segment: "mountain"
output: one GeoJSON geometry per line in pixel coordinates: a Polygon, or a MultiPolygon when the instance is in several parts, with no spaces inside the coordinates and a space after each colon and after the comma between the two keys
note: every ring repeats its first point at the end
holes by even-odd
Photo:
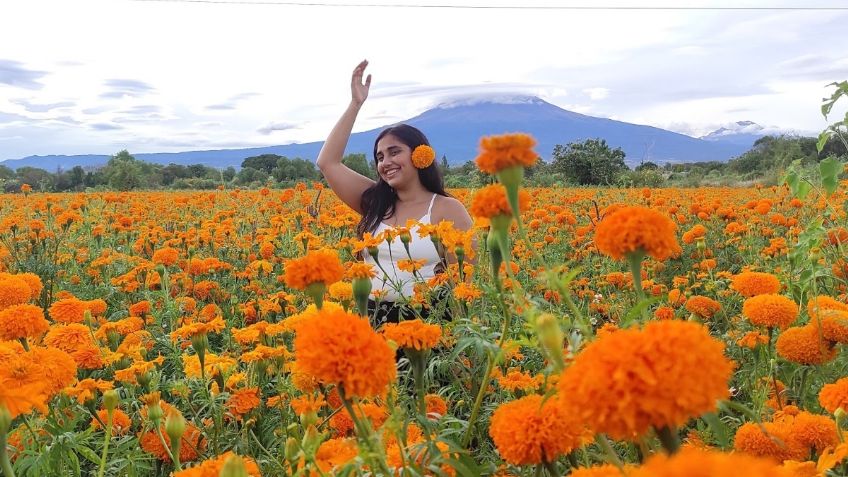
{"type": "Polygon", "coordinates": [[[700,139],[708,141],[739,145],[748,148],[752,147],[755,141],[768,134],[764,127],[751,121],[739,121],[728,125],[724,126],[706,135],[700,137],[700,139]]]}
{"type": "MultiPolygon", "coordinates": [[[[439,157],[445,155],[451,165],[461,164],[476,157],[481,136],[521,131],[532,134],[538,142],[536,150],[544,160],[550,160],[555,145],[576,142],[591,138],[604,138],[611,147],[619,147],[626,152],[626,162],[631,166],[647,160],[657,163],[677,162],[726,161],[746,151],[751,145],[731,141],[696,138],[654,127],[589,116],[566,110],[535,97],[523,96],[513,96],[502,98],[470,99],[442,104],[406,121],[425,132],[439,157]]],[[[215,167],[239,166],[245,158],[262,154],[276,154],[315,160],[323,142],[305,143],[253,148],[169,153],[142,153],[133,155],[140,160],[164,164],[173,163],[186,165],[200,163],[215,167]]],[[[14,169],[25,166],[39,167],[52,171],[58,168],[68,169],[76,165],[93,166],[105,164],[109,156],[86,155],[82,156],[32,156],[0,163],[14,169]]],[[[365,152],[370,159],[374,140],[383,127],[352,134],[346,152],[365,152]]]]}

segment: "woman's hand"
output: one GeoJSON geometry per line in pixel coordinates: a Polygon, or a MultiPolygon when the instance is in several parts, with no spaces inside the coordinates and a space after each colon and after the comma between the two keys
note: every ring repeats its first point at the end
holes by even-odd
{"type": "Polygon", "coordinates": [[[354,70],[352,75],[351,84],[352,101],[358,105],[362,105],[365,101],[369,92],[371,81],[371,74],[367,75],[364,84],[362,80],[364,71],[368,64],[368,60],[363,60],[354,70]]]}

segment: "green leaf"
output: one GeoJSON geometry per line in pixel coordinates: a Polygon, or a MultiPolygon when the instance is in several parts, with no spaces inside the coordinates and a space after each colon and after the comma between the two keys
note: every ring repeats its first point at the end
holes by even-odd
{"type": "Polygon", "coordinates": [[[801,199],[801,200],[805,199],[811,190],[812,186],[809,182],[805,181],[800,181],[796,193],[797,198],[801,199]]]}
{"type": "Polygon", "coordinates": [[[838,179],[839,173],[843,170],[843,166],[842,162],[834,158],[829,158],[819,162],[819,167],[821,175],[822,185],[828,195],[832,195],[838,187],[838,179]]]}
{"type": "Polygon", "coordinates": [[[820,133],[816,146],[817,148],[817,152],[821,153],[827,142],[830,138],[833,132],[826,130],[820,133]]]}
{"type": "Polygon", "coordinates": [[[711,432],[716,438],[721,449],[727,449],[730,443],[729,434],[727,427],[718,417],[715,413],[707,413],[702,416],[702,418],[709,427],[711,432]]]}

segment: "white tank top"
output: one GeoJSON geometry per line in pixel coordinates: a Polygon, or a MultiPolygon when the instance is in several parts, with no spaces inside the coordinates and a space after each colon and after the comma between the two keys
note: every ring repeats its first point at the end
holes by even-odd
{"type": "MultiPolygon", "coordinates": [[[[412,273],[401,270],[397,267],[398,260],[426,260],[418,274],[425,282],[435,275],[435,267],[442,260],[435,246],[429,237],[420,238],[418,232],[419,226],[415,225],[410,230],[409,255],[406,251],[400,238],[396,236],[390,244],[384,239],[378,246],[378,256],[380,264],[387,273],[383,272],[370,255],[366,254],[364,261],[373,265],[376,276],[371,279],[372,285],[372,292],[379,290],[385,291],[384,301],[401,301],[405,298],[413,298],[415,281],[421,281],[412,273]]],[[[437,194],[433,193],[427,213],[417,221],[422,224],[430,224],[433,205],[437,194]]],[[[392,227],[381,221],[373,233],[375,236],[392,227]]]]}

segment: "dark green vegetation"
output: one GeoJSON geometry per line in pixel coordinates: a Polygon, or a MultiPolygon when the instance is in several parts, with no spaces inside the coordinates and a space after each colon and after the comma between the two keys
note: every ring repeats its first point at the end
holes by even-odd
{"type": "MultiPolygon", "coordinates": [[[[631,169],[625,163],[625,153],[619,148],[612,148],[601,138],[555,146],[551,162],[541,162],[527,171],[527,183],[532,186],[564,186],[673,187],[726,186],[760,184],[773,185],[778,183],[788,167],[797,160],[800,167],[815,167],[823,158],[848,158],[844,143],[834,136],[824,142],[821,152],[817,151],[816,138],[785,136],[765,136],[756,141],[750,150],[727,162],[697,162],[660,165],[646,161],[631,169]]],[[[82,191],[88,189],[132,190],[137,189],[213,189],[221,185],[228,187],[292,187],[297,181],[321,181],[321,173],[311,160],[268,154],[245,158],[239,171],[232,167],[218,169],[199,164],[185,166],[173,164],[165,166],[138,160],[125,150],[114,155],[104,167],[88,170],[78,166],[66,171],[59,170],[51,172],[33,167],[21,167],[15,171],[0,165],[0,187],[7,192],[17,192],[22,184],[30,184],[35,191],[82,191]]],[[[471,161],[459,166],[449,166],[447,158],[442,156],[439,164],[449,188],[478,187],[488,180],[471,161]]],[[[373,166],[364,154],[349,154],[344,159],[345,164],[366,176],[375,177],[373,166]]]]}

